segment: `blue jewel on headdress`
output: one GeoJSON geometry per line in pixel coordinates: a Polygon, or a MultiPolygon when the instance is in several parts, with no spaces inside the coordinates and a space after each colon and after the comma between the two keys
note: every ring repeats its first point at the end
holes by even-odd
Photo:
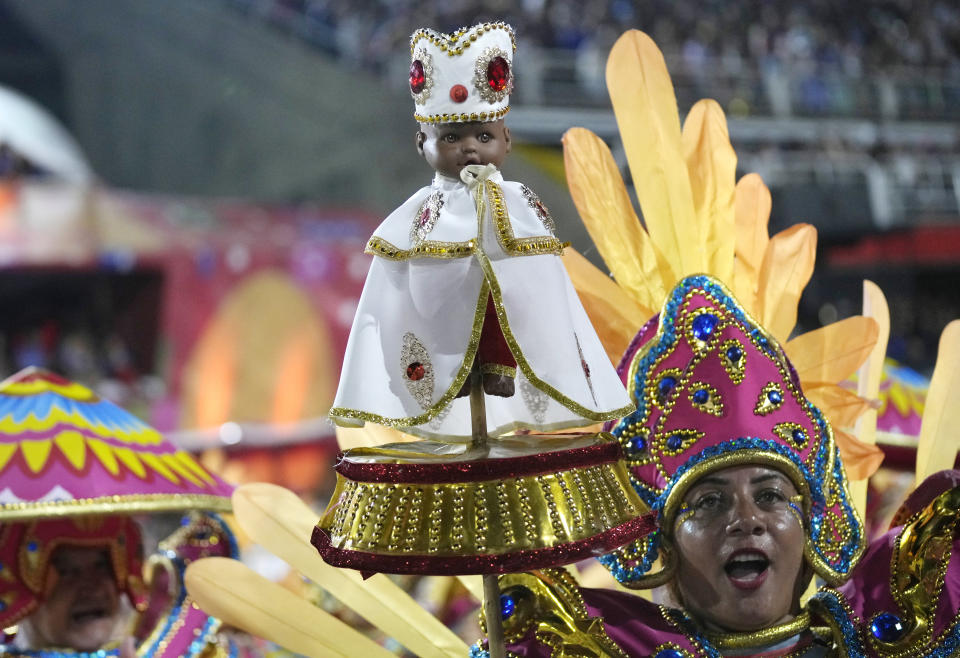
{"type": "Polygon", "coordinates": [[[654,658],[684,658],[684,654],[679,651],[675,649],[664,649],[659,651],[655,654],[654,658]]]}
{"type": "Polygon", "coordinates": [[[697,404],[706,404],[710,398],[710,394],[708,390],[704,388],[702,388],[695,391],[692,397],[693,401],[697,404]]]}
{"type": "Polygon", "coordinates": [[[31,552],[36,552],[38,549],[38,544],[35,540],[31,540],[27,545],[27,550],[31,552]]]}
{"type": "Polygon", "coordinates": [[[630,439],[629,446],[632,452],[641,452],[645,450],[647,446],[647,443],[645,437],[638,435],[630,439]]]}
{"type": "Polygon", "coordinates": [[[698,340],[705,341],[712,334],[718,323],[718,317],[710,313],[703,313],[694,318],[691,326],[694,337],[698,340]]]}
{"type": "Polygon", "coordinates": [[[516,602],[514,598],[508,594],[502,594],[500,597],[501,617],[505,620],[510,618],[515,611],[516,606],[516,602]]]}
{"type": "Polygon", "coordinates": [[[742,358],[743,354],[742,350],[738,347],[732,346],[727,349],[726,354],[727,357],[731,362],[736,363],[742,358]]]}
{"type": "Polygon", "coordinates": [[[874,637],[883,642],[893,642],[900,638],[904,631],[904,627],[901,621],[897,616],[890,613],[881,613],[875,617],[870,624],[870,630],[874,637]]]}
{"type": "Polygon", "coordinates": [[[666,397],[673,389],[676,385],[677,381],[675,377],[669,375],[662,377],[658,385],[658,390],[661,397],[666,397]]]}
{"type": "Polygon", "coordinates": [[[683,437],[677,434],[675,434],[668,437],[666,441],[667,447],[671,450],[677,450],[681,448],[683,443],[683,437]]]}
{"type": "Polygon", "coordinates": [[[2,612],[6,611],[7,607],[7,605],[5,601],[0,600],[0,612],[2,612]]]}
{"type": "Polygon", "coordinates": [[[754,329],[751,333],[751,335],[754,339],[760,348],[764,350],[768,350],[770,346],[769,341],[762,333],[759,329],[754,329]]]}
{"type": "Polygon", "coordinates": [[[802,444],[806,441],[806,437],[805,432],[801,429],[795,429],[792,433],[792,437],[794,441],[798,444],[802,444]]]}
{"type": "Polygon", "coordinates": [[[782,396],[780,392],[776,390],[770,390],[767,395],[769,401],[774,404],[778,404],[782,402],[782,396]]]}

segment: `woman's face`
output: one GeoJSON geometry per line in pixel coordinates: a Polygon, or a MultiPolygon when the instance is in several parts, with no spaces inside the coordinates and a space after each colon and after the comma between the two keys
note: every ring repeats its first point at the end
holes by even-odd
{"type": "Polygon", "coordinates": [[[673,534],[679,560],[676,581],[685,609],[709,629],[724,631],[753,631],[787,621],[798,611],[805,535],[801,524],[799,507],[791,507],[791,497],[798,493],[791,481],[777,469],[761,466],[736,466],[716,471],[701,478],[686,493],[683,510],[678,512],[673,534]]]}

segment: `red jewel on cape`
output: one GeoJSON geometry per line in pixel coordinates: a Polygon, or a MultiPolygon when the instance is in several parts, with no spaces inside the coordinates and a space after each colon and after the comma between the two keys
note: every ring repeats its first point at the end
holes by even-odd
{"type": "Polygon", "coordinates": [[[413,362],[407,366],[406,373],[407,377],[412,381],[418,381],[424,377],[425,369],[422,363],[418,362],[413,362]]]}
{"type": "Polygon", "coordinates": [[[410,67],[409,78],[411,91],[415,94],[421,93],[426,83],[423,63],[419,60],[413,60],[410,67]]]}
{"type": "Polygon", "coordinates": [[[487,70],[487,78],[488,84],[493,91],[500,92],[504,90],[508,85],[510,69],[507,61],[502,57],[499,56],[492,59],[488,65],[487,70]]]}
{"type": "Polygon", "coordinates": [[[456,103],[461,103],[467,100],[468,92],[465,86],[461,84],[457,84],[450,88],[450,98],[456,103]]]}

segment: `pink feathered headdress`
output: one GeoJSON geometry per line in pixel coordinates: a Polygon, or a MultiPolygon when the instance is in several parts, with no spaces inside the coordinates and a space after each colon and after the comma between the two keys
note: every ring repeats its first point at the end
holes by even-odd
{"type": "Polygon", "coordinates": [[[638,410],[611,427],[621,442],[637,491],[659,516],[659,529],[644,539],[600,559],[622,583],[636,587],[655,586],[670,578],[670,569],[650,574],[651,567],[661,553],[663,533],[669,534],[686,490],[705,473],[735,465],[759,464],[777,468],[790,478],[803,498],[802,510],[806,523],[805,557],[816,573],[832,584],[845,580],[864,549],[863,525],[850,500],[846,477],[831,428],[817,407],[805,398],[795,371],[777,341],[750,317],[722,284],[705,274],[684,278],[668,296],[654,333],[652,325],[644,327],[625,356],[625,381],[638,410]]]}

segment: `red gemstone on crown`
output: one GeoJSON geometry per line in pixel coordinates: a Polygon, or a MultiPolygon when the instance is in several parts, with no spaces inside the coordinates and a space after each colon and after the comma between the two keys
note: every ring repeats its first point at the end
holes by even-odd
{"type": "Polygon", "coordinates": [[[498,92],[504,91],[507,87],[509,81],[510,71],[510,64],[502,57],[499,56],[492,59],[488,65],[487,70],[487,80],[488,84],[493,91],[498,92]]]}
{"type": "Polygon", "coordinates": [[[423,63],[419,60],[413,60],[410,67],[409,75],[410,87],[413,94],[419,94],[423,89],[426,83],[423,63]]]}
{"type": "Polygon", "coordinates": [[[406,373],[407,377],[412,381],[418,381],[424,377],[425,373],[425,368],[421,362],[413,362],[407,366],[406,373]]]}
{"type": "Polygon", "coordinates": [[[450,88],[450,98],[456,103],[461,103],[467,100],[468,92],[465,86],[461,84],[457,84],[450,88]]]}

